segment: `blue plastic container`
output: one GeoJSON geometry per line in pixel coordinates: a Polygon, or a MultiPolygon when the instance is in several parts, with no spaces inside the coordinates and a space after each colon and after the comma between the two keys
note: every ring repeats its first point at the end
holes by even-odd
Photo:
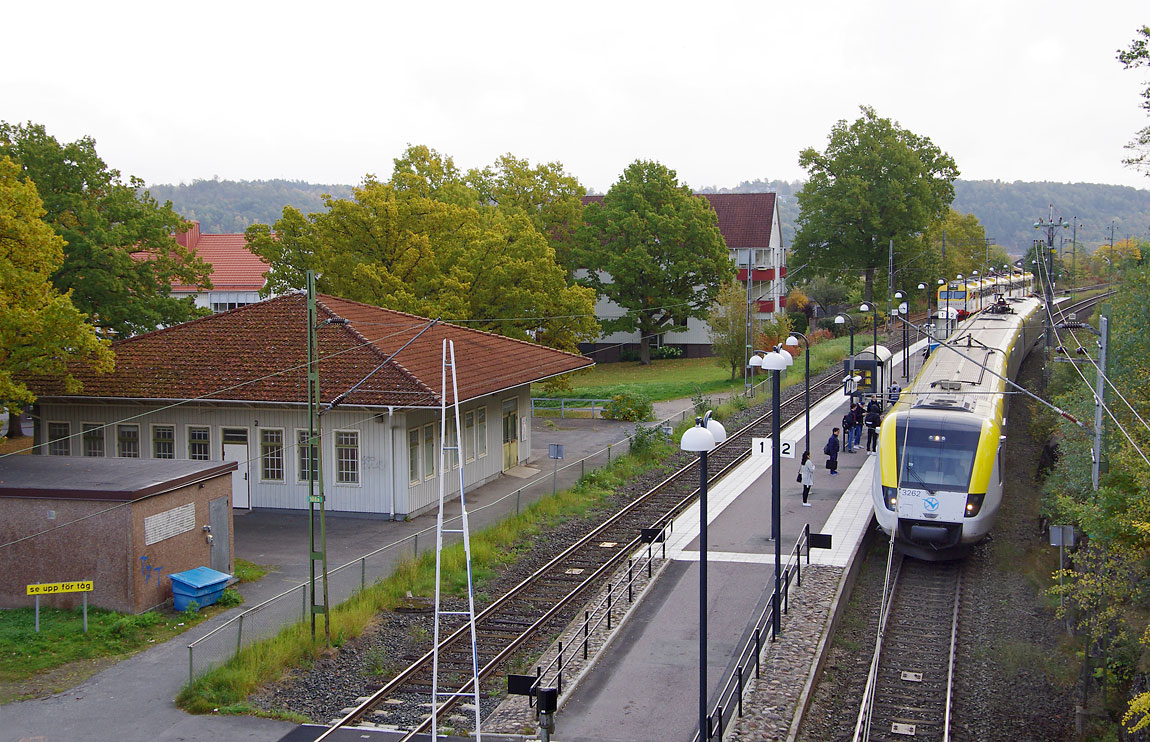
{"type": "Polygon", "coordinates": [[[213,604],[219,599],[231,576],[204,566],[194,569],[170,575],[174,600],[174,607],[176,611],[185,611],[193,600],[201,607],[213,604]]]}

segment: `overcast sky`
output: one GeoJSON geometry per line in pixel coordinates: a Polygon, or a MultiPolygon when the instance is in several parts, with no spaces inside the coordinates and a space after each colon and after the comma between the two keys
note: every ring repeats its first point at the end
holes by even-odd
{"type": "Polygon", "coordinates": [[[91,135],[108,164],[151,183],[191,182],[196,179],[295,179],[324,183],[357,183],[369,172],[386,178],[407,143],[423,143],[451,156],[463,168],[488,164],[504,151],[537,161],[559,161],[586,186],[605,191],[636,158],[659,159],[693,187],[735,185],[747,179],[804,179],[797,154],[808,145],[822,149],[835,121],[856,118],[862,103],[933,141],[956,159],[963,178],[1108,183],[1150,188],[1150,179],[1122,165],[1123,147],[1150,119],[1138,104],[1150,70],[1124,70],[1114,57],[1150,19],[1147,0],[936,2],[615,2],[602,3],[268,2],[133,3],[110,0],[100,3],[8,3],[0,15],[6,28],[0,48],[0,120],[38,122],[61,141],[91,135]]]}

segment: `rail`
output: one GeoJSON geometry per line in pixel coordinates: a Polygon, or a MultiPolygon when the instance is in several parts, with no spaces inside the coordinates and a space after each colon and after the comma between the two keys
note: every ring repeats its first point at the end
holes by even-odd
{"type": "MultiPolygon", "coordinates": [[[[308,583],[301,583],[242,611],[188,644],[188,683],[211,668],[226,662],[246,645],[271,635],[290,623],[306,619],[308,583]]],[[[369,584],[390,574],[399,560],[406,556],[417,557],[421,551],[420,538],[424,537],[423,548],[434,548],[435,525],[431,525],[333,568],[328,574],[332,605],[338,604],[369,584]]],[[[522,511],[524,496],[528,502],[552,493],[554,472],[547,472],[529,481],[503,497],[468,511],[473,520],[483,511],[504,505],[509,513],[522,511]]],[[[610,464],[613,458],[626,452],[633,436],[628,436],[585,457],[558,468],[557,473],[571,479],[582,478],[588,469],[610,464]]],[[[685,421],[693,410],[686,409],[656,423],[661,426],[685,421]]],[[[449,525],[461,521],[459,515],[444,520],[449,525]]]]}
{"type": "MultiPolygon", "coordinates": [[[[858,742],[899,740],[909,736],[949,742],[962,580],[961,563],[927,563],[902,557],[890,570],[889,595],[885,587],[875,648],[852,740],[858,742]],[[935,639],[949,635],[949,642],[943,644],[935,639]]],[[[888,556],[888,565],[892,564],[893,550],[888,556]]]]}
{"type": "MultiPolygon", "coordinates": [[[[563,563],[586,544],[603,540],[600,536],[608,526],[614,527],[633,511],[639,513],[669,495],[678,498],[655,519],[655,528],[664,525],[697,497],[698,491],[696,484],[684,496],[676,490],[684,482],[697,482],[695,471],[698,461],[694,459],[631,503],[496,601],[476,617],[477,624],[495,617],[498,610],[515,599],[517,593],[525,593],[551,570],[562,569],[563,563]]],[[[531,626],[513,639],[482,666],[478,673],[480,682],[494,672],[541,627],[558,616],[562,608],[594,586],[593,580],[600,580],[636,547],[633,539],[596,567],[593,573],[559,598],[542,617],[532,616],[531,626]]],[[[769,427],[770,411],[758,416],[730,436],[710,454],[717,468],[709,480],[716,481],[750,455],[750,439],[769,427]]],[[[355,707],[316,740],[325,739],[341,727],[347,727],[366,714],[384,699],[397,693],[418,674],[432,655],[430,651],[355,707]]],[[[829,394],[841,394],[840,375],[836,366],[812,380],[812,391],[825,388],[829,394]]],[[[435,709],[437,718],[446,715],[462,695],[472,692],[474,682],[469,678],[457,691],[445,694],[446,700],[435,709]]],[[[782,407],[794,407],[788,419],[800,419],[804,393],[797,389],[782,407]]],[[[431,724],[430,715],[402,738],[406,741],[425,731],[431,724]]],[[[463,627],[440,643],[441,648],[451,645],[467,627],[463,627]]],[[[790,588],[792,567],[789,563],[786,586],[790,588]]],[[[781,597],[789,604],[786,593],[781,597]]],[[[797,575],[798,566],[792,568],[797,575]]]]}

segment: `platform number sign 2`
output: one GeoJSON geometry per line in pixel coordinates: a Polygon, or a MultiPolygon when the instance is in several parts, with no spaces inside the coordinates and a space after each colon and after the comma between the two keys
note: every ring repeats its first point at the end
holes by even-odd
{"type": "MultiPolygon", "coordinates": [[[[752,456],[770,455],[772,451],[771,439],[765,437],[761,438],[752,438],[752,445],[751,450],[752,456]]],[[[786,440],[781,440],[780,445],[779,456],[785,458],[794,458],[796,449],[794,441],[786,440]]]]}

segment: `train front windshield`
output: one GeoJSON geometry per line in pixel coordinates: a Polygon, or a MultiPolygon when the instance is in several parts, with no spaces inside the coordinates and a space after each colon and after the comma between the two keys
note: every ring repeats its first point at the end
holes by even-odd
{"type": "Polygon", "coordinates": [[[953,418],[943,425],[938,421],[926,419],[917,420],[911,414],[909,422],[905,419],[899,421],[896,444],[900,486],[919,489],[967,492],[980,435],[980,428],[965,428],[954,425],[953,418]]]}

